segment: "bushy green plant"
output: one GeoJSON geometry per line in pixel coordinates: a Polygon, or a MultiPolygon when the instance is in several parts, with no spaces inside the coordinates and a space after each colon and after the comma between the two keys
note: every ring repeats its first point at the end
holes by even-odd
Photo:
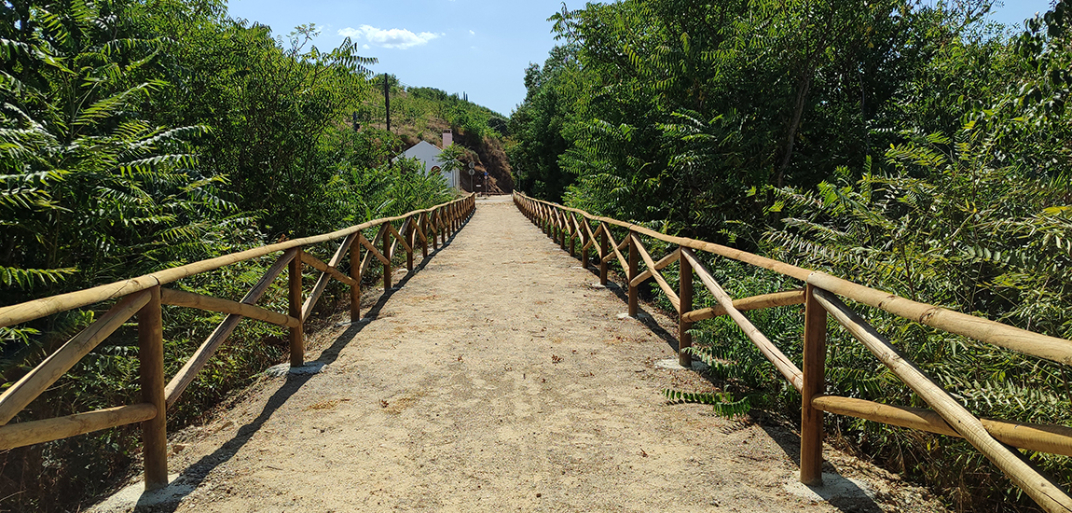
{"type": "MultiPolygon", "coordinates": [[[[1041,177],[1016,167],[992,167],[998,146],[990,133],[969,123],[953,140],[939,135],[916,137],[887,151],[888,172],[872,170],[854,182],[843,172],[839,183],[822,183],[816,192],[780,191],[787,216],[784,229],[770,231],[767,238],[774,254],[912,299],[970,313],[1057,337],[1072,338],[1072,320],[1066,307],[1072,300],[1072,275],[1068,270],[1072,253],[1066,241],[1072,236],[1072,218],[1062,204],[1072,191],[1068,178],[1041,177]]],[[[1068,371],[1064,366],[946,334],[914,322],[875,312],[872,322],[921,368],[979,416],[1068,425],[1072,399],[1067,384],[1068,371]]],[[[955,493],[966,504],[1013,500],[1019,492],[1009,491],[995,471],[968,472],[976,465],[991,469],[969,445],[959,442],[939,444],[933,439],[924,446],[897,434],[896,428],[857,425],[880,450],[901,452],[901,465],[953,489],[965,483],[972,485],[955,493]],[[933,466],[931,446],[943,445],[942,458],[964,472],[950,474],[933,466]]],[[[908,406],[926,406],[851,338],[842,332],[834,338],[827,368],[831,393],[908,406]]],[[[1064,457],[1033,455],[1067,487],[1072,471],[1064,457]]]]}

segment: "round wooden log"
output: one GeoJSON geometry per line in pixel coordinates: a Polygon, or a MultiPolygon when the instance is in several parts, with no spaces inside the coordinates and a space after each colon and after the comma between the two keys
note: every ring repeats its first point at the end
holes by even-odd
{"type": "Polygon", "coordinates": [[[827,313],[814,298],[814,287],[809,285],[805,294],[805,319],[803,347],[803,386],[801,390],[802,405],[801,418],[800,481],[808,486],[818,486],[822,484],[822,471],[823,417],[822,412],[813,405],[812,398],[825,393],[825,365],[826,359],[827,313]]]}
{"type": "MultiPolygon", "coordinates": [[[[679,260],[680,256],[680,249],[675,249],[675,250],[658,261],[654,265],[654,270],[659,271],[679,260]]],[[[638,285],[642,283],[646,280],[652,278],[653,274],[653,270],[650,267],[639,274],[635,279],[631,280],[630,285],[634,284],[638,285]]]]}
{"type": "Polygon", "coordinates": [[[638,275],[639,257],[638,241],[637,241],[634,233],[630,232],[627,236],[628,250],[628,264],[626,268],[628,287],[628,315],[633,318],[637,317],[639,305],[639,290],[637,286],[631,284],[631,280],[638,275]]]}
{"type": "Polygon", "coordinates": [[[351,278],[343,273],[333,266],[329,265],[306,252],[302,252],[301,258],[304,263],[325,274],[325,276],[329,276],[347,285],[351,285],[351,278]]]}
{"type": "MultiPolygon", "coordinates": [[[[297,256],[289,263],[288,279],[289,316],[298,318],[302,317],[302,274],[303,270],[302,249],[298,248],[297,256]]],[[[296,368],[304,365],[304,352],[303,319],[299,319],[298,325],[289,329],[290,360],[291,368],[296,368]]]]}
{"type": "MultiPolygon", "coordinates": [[[[315,285],[303,304],[302,311],[302,319],[309,318],[313,309],[321,296],[326,289],[328,282],[332,277],[322,269],[318,268],[321,272],[315,285]]],[[[339,246],[330,260],[326,265],[332,268],[336,268],[340,264],[359,234],[353,233],[346,237],[339,246]]],[[[303,256],[312,257],[308,253],[303,252],[303,256]]]]}
{"type": "Polygon", "coordinates": [[[138,311],[139,375],[143,402],[153,405],[155,412],[153,417],[141,423],[145,488],[149,490],[160,489],[168,484],[167,463],[167,451],[165,382],[162,313],[160,287],[156,286],[149,290],[150,300],[138,311]]]}
{"type": "MultiPolygon", "coordinates": [[[[350,250],[350,276],[352,280],[352,284],[350,288],[350,314],[351,322],[356,324],[360,319],[361,285],[361,271],[360,244],[356,238],[351,242],[352,246],[350,250]]],[[[427,250],[427,240],[425,240],[425,247],[427,250]]]]}
{"type": "MultiPolygon", "coordinates": [[[[815,407],[826,412],[912,429],[916,429],[946,436],[961,437],[939,414],[932,410],[882,404],[861,399],[821,395],[813,398],[812,402],[815,407]]],[[[1072,428],[1056,425],[1024,423],[997,419],[979,418],[982,425],[995,439],[1006,444],[1023,449],[1039,452],[1072,456],[1072,428]]]]}
{"type": "Polygon", "coordinates": [[[72,437],[100,430],[151,420],[157,415],[157,407],[149,402],[112,408],[49,419],[12,424],[0,427],[0,450],[5,450],[72,437]]]}
{"type": "Polygon", "coordinates": [[[779,350],[773,343],[733,306],[733,301],[712,276],[706,268],[688,248],[682,248],[682,257],[688,259],[696,274],[727,313],[764,355],[787,380],[799,391],[803,388],[803,375],[800,369],[779,350]]]}
{"type": "Polygon", "coordinates": [[[383,226],[381,241],[384,260],[382,275],[384,293],[387,293],[391,289],[393,268],[392,263],[394,245],[390,243],[392,238],[389,235],[392,229],[391,224],[388,223],[383,226]]]}
{"type": "MultiPolygon", "coordinates": [[[[633,236],[634,245],[637,249],[645,264],[651,276],[658,284],[673,306],[675,311],[681,312],[681,302],[676,291],[670,286],[658,271],[658,265],[652,259],[650,255],[637,236],[633,236]]],[[[631,288],[635,288],[634,283],[640,284],[635,278],[630,281],[631,288]]]]}
{"type": "Polygon", "coordinates": [[[87,354],[122,325],[151,300],[151,294],[146,291],[141,291],[124,298],[92,324],[73,337],[59,349],[7,389],[0,397],[0,425],[6,424],[87,354]]]}
{"type": "MultiPolygon", "coordinates": [[[[819,272],[809,270],[721,245],[662,234],[646,228],[610,218],[595,216],[581,210],[559,206],[566,211],[576,213],[586,219],[620,227],[673,244],[722,256],[763,268],[804,281],[843,297],[879,308],[902,317],[981,341],[1072,366],[1072,341],[1043,335],[973,316],[914,301],[819,272]]],[[[557,205],[552,203],[524,197],[535,204],[557,205]]]]}
{"type": "Polygon", "coordinates": [[[1072,366],[1072,341],[1044,335],[1013,327],[989,320],[914,301],[885,292],[873,289],[821,272],[813,272],[806,278],[808,283],[837,295],[884,310],[904,318],[954,333],[1030,355],[1051,360],[1072,366]]]}
{"type": "Polygon", "coordinates": [[[999,469],[1047,512],[1072,512],[1072,499],[1030,465],[1019,453],[1015,453],[993,438],[986,430],[980,421],[895,349],[884,337],[832,294],[820,289],[814,289],[814,297],[834,318],[869,349],[883,364],[893,372],[935,410],[951,427],[995,464],[999,469]]]}
{"type": "MultiPolygon", "coordinates": [[[[805,297],[803,288],[789,291],[753,296],[747,298],[735,299],[733,303],[734,308],[740,311],[746,311],[757,310],[775,307],[795,305],[804,303],[805,297]]],[[[693,322],[725,315],[725,309],[719,305],[688,312],[682,317],[689,322],[693,322]]]]}
{"type": "MultiPolygon", "coordinates": [[[[678,333],[679,349],[678,347],[679,364],[686,369],[692,368],[692,355],[686,350],[692,346],[692,335],[688,332],[693,324],[685,320],[683,314],[693,309],[693,268],[687,259],[680,259],[679,274],[679,302],[676,308],[679,314],[678,333]]],[[[655,270],[657,265],[649,265],[649,269],[655,270]]]]}
{"type": "MultiPolygon", "coordinates": [[[[230,335],[244,317],[232,314],[227,317],[204,341],[180,370],[171,380],[165,388],[165,396],[168,408],[174,405],[188,386],[196,379],[196,375],[207,363],[217,349],[230,335]]],[[[270,286],[296,256],[299,248],[293,248],[284,252],[266,272],[241,301],[246,304],[255,304],[266,292],[270,286]]]]}
{"type": "Polygon", "coordinates": [[[401,220],[416,213],[425,212],[462,202],[466,199],[462,198],[438,206],[416,211],[400,216],[374,220],[330,233],[263,246],[248,250],[169,269],[127,280],[64,294],[49,297],[0,308],[0,327],[6,327],[30,321],[38,318],[108,300],[118,298],[159,285],[165,285],[183,278],[213,270],[229,265],[297,247],[320,243],[344,237],[362,230],[401,220]]]}
{"type": "Polygon", "coordinates": [[[293,328],[300,324],[299,319],[280,313],[264,309],[248,304],[171,289],[161,289],[161,297],[163,304],[192,308],[219,313],[232,314],[257,320],[280,326],[293,328]]]}
{"type": "Polygon", "coordinates": [[[362,265],[362,271],[366,270],[365,267],[369,258],[374,257],[383,264],[386,265],[390,263],[386,257],[377,249],[376,244],[382,241],[382,231],[371,241],[367,240],[363,235],[359,237],[359,241],[368,251],[362,265]]]}
{"type": "Polygon", "coordinates": [[[601,223],[599,233],[600,237],[599,242],[599,249],[600,261],[599,274],[600,284],[606,286],[608,282],[609,267],[605,258],[609,251],[609,246],[608,233],[604,224],[601,223]]]}

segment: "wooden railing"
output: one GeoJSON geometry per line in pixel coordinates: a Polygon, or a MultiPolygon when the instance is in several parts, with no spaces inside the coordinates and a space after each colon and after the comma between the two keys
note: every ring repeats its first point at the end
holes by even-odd
{"type": "Polygon", "coordinates": [[[398,244],[405,250],[407,269],[412,272],[417,247],[427,259],[429,243],[435,249],[456,232],[475,209],[475,198],[472,194],[457,200],[396,217],[378,219],[327,234],[273,244],[157,272],[137,278],[0,308],[0,327],[8,327],[69,310],[118,299],[110,310],[59,348],[0,395],[0,451],[55,440],[141,421],[146,489],[152,489],[167,485],[166,413],[244,317],[289,328],[291,368],[304,365],[303,326],[331,278],[350,286],[352,322],[360,319],[361,278],[374,258],[383,265],[384,292],[391,288],[393,258],[398,244]],[[8,424],[15,416],[125,322],[137,315],[142,403],[50,419],[8,424]],[[163,340],[162,305],[174,305],[228,314],[223,321],[165,387],[163,340]],[[239,303],[162,287],[177,280],[279,252],[283,253],[239,303]],[[288,269],[289,311],[285,314],[254,306],[284,269],[288,269]],[[335,255],[326,263],[304,251],[304,247],[342,238],[335,255]],[[322,273],[303,303],[302,267],[306,264],[322,273]],[[350,255],[348,274],[338,270],[348,251],[350,255]],[[371,242],[362,231],[380,228],[371,242]],[[363,260],[359,251],[363,247],[366,251],[363,260]]]}
{"type": "Polygon", "coordinates": [[[802,400],[800,480],[809,486],[822,484],[823,411],[872,421],[966,439],[1048,512],[1072,512],[1072,498],[1029,464],[1015,448],[1072,456],[1072,428],[975,417],[896,349],[864,319],[841,301],[843,297],[919,323],[1065,365],[1072,364],[1072,341],[1039,334],[989,320],[914,301],[832,276],[712,243],[665,235],[653,230],[514,193],[517,207],[565,250],[575,257],[578,244],[583,265],[588,268],[590,250],[597,256],[601,284],[608,283],[608,263],[617,259],[627,276],[629,316],[637,316],[639,285],[652,278],[667,296],[679,315],[678,339],[680,364],[689,368],[691,339],[688,330],[697,321],[727,314],[787,380],[800,392],[802,400]],[[825,394],[826,333],[829,313],[933,409],[911,408],[825,394]],[[742,299],[731,299],[693,251],[701,251],[743,262],[800,280],[804,288],[742,299]],[[799,368],[743,315],[743,311],[804,303],[803,371],[799,368]],[[693,274],[717,300],[718,307],[697,309],[693,308],[693,274]],[[667,243],[676,248],[657,262],[642,244],[642,236],[667,243]],[[659,273],[674,262],[680,262],[679,288],[675,291],[659,273]]]}

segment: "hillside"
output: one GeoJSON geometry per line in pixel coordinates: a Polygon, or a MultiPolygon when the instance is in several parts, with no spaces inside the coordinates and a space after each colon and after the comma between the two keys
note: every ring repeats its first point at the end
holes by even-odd
{"type": "MultiPolygon", "coordinates": [[[[390,132],[398,137],[397,150],[401,152],[422,140],[426,141],[438,147],[442,147],[442,132],[452,130],[454,142],[467,149],[467,155],[461,159],[465,164],[473,162],[479,177],[486,170],[489,174],[490,190],[497,193],[511,193],[514,188],[514,179],[502,140],[508,136],[506,116],[471,102],[461,96],[430,87],[414,87],[400,82],[394,77],[388,76],[390,88],[390,132]]],[[[356,116],[361,129],[386,129],[386,107],[383,92],[383,74],[371,80],[379,94],[372,94],[362,105],[356,116]]],[[[463,188],[471,190],[469,181],[463,179],[463,188]]]]}

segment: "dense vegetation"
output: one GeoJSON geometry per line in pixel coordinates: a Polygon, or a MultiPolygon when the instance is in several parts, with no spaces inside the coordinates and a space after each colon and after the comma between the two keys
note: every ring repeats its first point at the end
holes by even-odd
{"type": "MultiPolygon", "coordinates": [[[[0,254],[0,304],[5,305],[123,279],[289,237],[312,234],[436,204],[453,196],[438,177],[424,177],[412,162],[388,163],[404,144],[398,135],[371,126],[354,132],[350,117],[376,98],[369,58],[360,57],[350,40],[328,52],[309,45],[316,27],[300,26],[287,38],[275,37],[267,27],[227,17],[224,0],[35,0],[0,3],[0,254]]],[[[136,426],[0,453],[0,509],[7,511],[64,511],[117,483],[135,461],[139,434],[136,426]]],[[[134,327],[126,325],[15,419],[28,420],[138,402],[137,343],[134,327]]],[[[176,429],[208,413],[227,393],[284,356],[287,346],[280,330],[257,323],[243,323],[169,414],[170,429],[176,429]]],[[[111,305],[99,305],[0,330],[0,368],[5,388],[111,305]]],[[[223,317],[165,308],[166,372],[171,376],[223,317]]],[[[245,263],[182,281],[180,287],[203,294],[234,299],[242,297],[271,261],[245,263]]],[[[286,291],[272,288],[260,304],[285,312],[286,291]]],[[[331,309],[340,291],[331,289],[321,302],[331,309]]],[[[310,248],[326,260],[328,247],[310,248]]]]}
{"type": "MultiPolygon", "coordinates": [[[[675,0],[628,0],[554,14],[555,30],[561,42],[543,64],[526,70],[527,97],[510,118],[511,160],[520,173],[520,188],[537,196],[676,234],[726,243],[832,273],[905,296],[1055,336],[1072,339],[1072,146],[1072,114],[1067,103],[1072,86],[1072,6],[1061,0],[1044,16],[1008,30],[987,22],[988,2],[916,2],[908,0],[738,0],[710,3],[675,0]]],[[[1072,426],[1072,397],[1067,368],[945,334],[871,311],[879,329],[977,415],[1072,426]]],[[[1035,506],[966,443],[841,417],[828,419],[841,444],[937,486],[959,510],[1031,510],[1035,506]]],[[[710,397],[724,413],[739,413],[756,405],[797,415],[795,393],[728,320],[716,319],[696,326],[697,354],[709,362],[724,393],[710,397]]],[[[827,382],[832,393],[913,407],[924,404],[845,332],[832,327],[827,382]]],[[[729,261],[710,263],[736,298],[792,287],[786,280],[729,261]]],[[[756,324],[790,355],[800,355],[801,316],[795,308],[752,314],[756,324]]],[[[1072,487],[1072,464],[1064,457],[1030,454],[1031,460],[1052,474],[1066,490],[1072,487]]]]}

